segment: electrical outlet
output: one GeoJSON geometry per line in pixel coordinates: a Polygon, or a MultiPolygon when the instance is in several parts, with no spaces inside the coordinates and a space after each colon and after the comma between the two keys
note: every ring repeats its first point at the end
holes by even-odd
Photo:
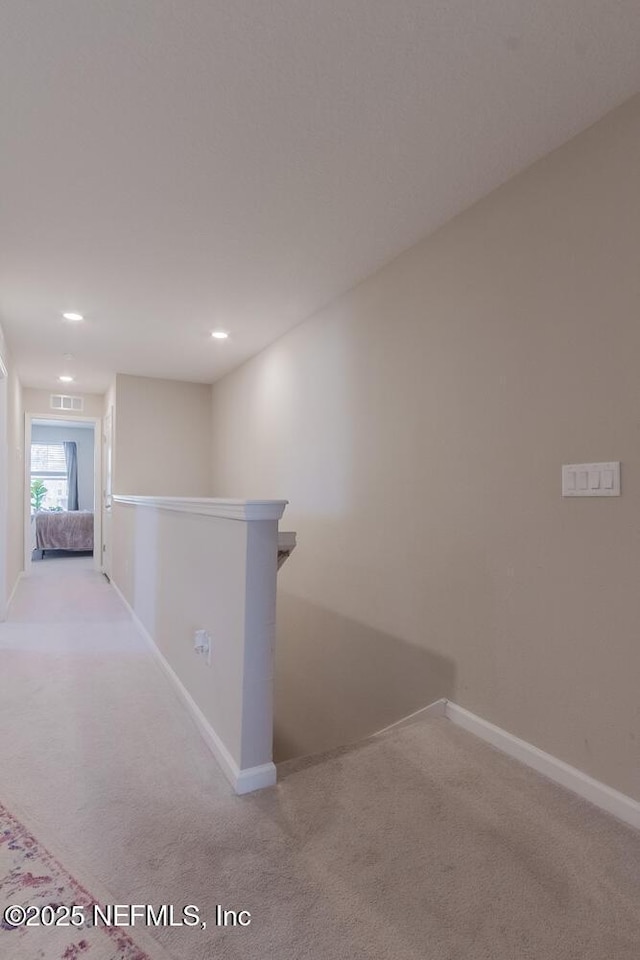
{"type": "Polygon", "coordinates": [[[194,634],[194,649],[196,654],[204,658],[209,667],[211,664],[211,638],[209,633],[203,629],[197,629],[194,634]]]}

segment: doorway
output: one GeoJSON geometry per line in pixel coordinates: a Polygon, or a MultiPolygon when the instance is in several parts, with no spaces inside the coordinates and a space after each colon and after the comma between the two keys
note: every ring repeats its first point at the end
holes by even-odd
{"type": "Polygon", "coordinates": [[[84,556],[93,558],[93,567],[101,570],[101,466],[100,453],[101,441],[100,420],[96,418],[73,418],[55,415],[43,417],[27,414],[25,418],[25,572],[30,573],[33,564],[84,556]]]}

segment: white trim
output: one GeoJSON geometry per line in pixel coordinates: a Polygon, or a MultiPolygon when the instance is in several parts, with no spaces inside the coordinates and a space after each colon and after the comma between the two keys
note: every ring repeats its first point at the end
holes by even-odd
{"type": "Polygon", "coordinates": [[[10,606],[13,600],[20,582],[24,576],[24,572],[20,571],[18,574],[8,599],[6,605],[4,616],[2,619],[5,620],[8,614],[10,606]]]}
{"type": "Polygon", "coordinates": [[[275,785],[277,781],[277,773],[275,763],[269,763],[244,769],[238,771],[234,786],[235,794],[242,795],[275,785]]]}
{"type": "Polygon", "coordinates": [[[450,701],[445,701],[445,716],[454,723],[529,767],[635,828],[640,829],[640,802],[598,781],[576,768],[505,731],[450,701]]]}
{"type": "Polygon", "coordinates": [[[112,542],[112,485],[114,454],[114,407],[111,403],[104,414],[101,431],[101,461],[102,499],[100,507],[101,517],[101,539],[100,552],[102,573],[110,580],[111,576],[112,542]]]}
{"type": "Polygon", "coordinates": [[[147,643],[158,664],[187,710],[207,745],[236,793],[240,795],[274,785],[277,779],[276,767],[273,762],[241,770],[215,731],[159,649],[153,638],[133,609],[115,582],[111,580],[111,585],[126,607],[132,618],[133,622],[141,636],[147,643]]]}
{"type": "Polygon", "coordinates": [[[445,717],[446,713],[447,699],[441,698],[403,718],[387,726],[376,732],[373,736],[379,736],[429,717],[445,717]]]}
{"type": "Polygon", "coordinates": [[[279,520],[282,516],[288,500],[243,500],[208,498],[162,497],[148,496],[113,495],[112,500],[117,503],[137,506],[141,506],[206,516],[246,521],[257,520],[279,520]]]}
{"type": "Polygon", "coordinates": [[[286,560],[288,559],[295,548],[297,540],[296,532],[290,531],[278,531],[277,547],[278,555],[278,561],[277,565],[279,570],[286,560]]]}
{"type": "Polygon", "coordinates": [[[292,531],[278,531],[278,550],[292,552],[296,545],[296,532],[292,531]]]}

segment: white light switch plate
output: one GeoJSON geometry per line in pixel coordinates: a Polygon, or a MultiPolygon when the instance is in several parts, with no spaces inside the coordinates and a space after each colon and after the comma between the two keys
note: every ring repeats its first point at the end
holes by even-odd
{"type": "Polygon", "coordinates": [[[603,497],[620,496],[620,462],[606,462],[602,463],[572,464],[562,466],[562,497],[603,497]]]}

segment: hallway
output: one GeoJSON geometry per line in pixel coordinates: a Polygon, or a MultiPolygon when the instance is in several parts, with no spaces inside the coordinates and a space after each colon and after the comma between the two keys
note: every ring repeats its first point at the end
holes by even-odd
{"type": "MultiPolygon", "coordinates": [[[[246,797],[235,797],[112,588],[91,566],[91,560],[71,558],[41,562],[20,584],[8,622],[0,625],[0,746],[3,758],[0,799],[97,896],[110,903],[197,905],[209,928],[160,928],[148,930],[145,948],[151,960],[168,956],[181,960],[302,960],[514,960],[604,960],[636,960],[640,941],[640,912],[637,900],[639,835],[440,718],[417,723],[327,755],[281,766],[278,786],[246,797]],[[216,904],[253,914],[249,928],[216,928],[216,904]],[[159,946],[149,951],[149,934],[159,946]]],[[[11,960],[32,960],[18,953],[11,960]]]]}
{"type": "Polygon", "coordinates": [[[113,902],[158,902],[161,888],[166,901],[199,902],[186,874],[175,888],[177,856],[171,853],[192,835],[194,818],[210,819],[218,802],[229,800],[229,786],[135,627],[126,608],[105,578],[94,570],[92,557],[61,557],[32,563],[32,574],[20,582],[6,623],[0,624],[0,743],[4,760],[0,798],[18,817],[24,817],[44,846],[53,846],[72,873],[87,877],[89,887],[107,888],[113,902]]]}

